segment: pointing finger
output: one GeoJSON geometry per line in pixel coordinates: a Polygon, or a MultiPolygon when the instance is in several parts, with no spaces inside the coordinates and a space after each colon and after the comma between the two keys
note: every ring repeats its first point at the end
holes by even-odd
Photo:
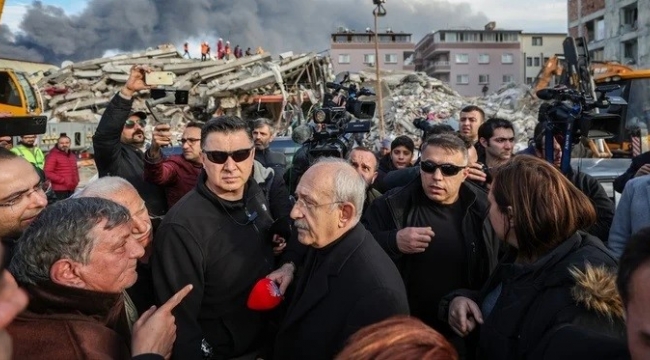
{"type": "Polygon", "coordinates": [[[165,303],[159,308],[170,312],[188,295],[193,288],[193,285],[189,284],[180,290],[165,303]]]}

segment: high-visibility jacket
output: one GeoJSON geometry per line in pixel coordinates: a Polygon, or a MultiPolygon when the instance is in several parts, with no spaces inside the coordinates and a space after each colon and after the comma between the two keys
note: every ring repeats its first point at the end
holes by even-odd
{"type": "Polygon", "coordinates": [[[45,158],[43,152],[39,147],[35,146],[33,148],[29,148],[23,145],[19,145],[12,148],[11,151],[19,156],[23,157],[29,162],[33,164],[37,167],[42,170],[44,169],[44,162],[45,158]]]}

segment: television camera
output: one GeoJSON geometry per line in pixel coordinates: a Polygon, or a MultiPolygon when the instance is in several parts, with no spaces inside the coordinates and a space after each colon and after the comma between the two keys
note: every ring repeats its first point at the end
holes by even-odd
{"type": "Polygon", "coordinates": [[[293,132],[292,139],[302,145],[295,155],[290,169],[285,175],[285,181],[293,192],[302,174],[320,157],[329,157],[346,158],[355,144],[360,142],[359,135],[370,132],[375,111],[376,105],[374,101],[359,100],[360,96],[376,95],[371,90],[364,87],[359,88],[354,84],[344,85],[349,79],[349,73],[345,72],[341,82],[327,82],[326,87],[332,90],[324,95],[321,107],[313,110],[310,117],[314,120],[308,124],[296,127],[293,132]]]}
{"type": "MultiPolygon", "coordinates": [[[[553,147],[554,139],[559,142],[562,148],[561,171],[566,174],[571,170],[570,161],[572,144],[577,144],[582,139],[608,139],[615,135],[607,129],[612,129],[612,124],[620,123],[620,115],[605,113],[599,113],[598,109],[605,109],[614,104],[606,94],[620,88],[620,85],[603,85],[595,88],[596,97],[594,97],[580,91],[563,86],[542,89],[536,92],[538,99],[550,101],[541,105],[538,120],[545,124],[544,136],[545,159],[553,164],[553,147]]],[[[617,99],[616,103],[625,100],[617,99]]]]}
{"type": "Polygon", "coordinates": [[[323,106],[312,113],[313,124],[311,128],[312,132],[311,137],[303,144],[307,149],[310,164],[320,157],[329,156],[344,158],[354,145],[355,139],[354,134],[370,133],[372,120],[377,104],[373,101],[364,101],[359,99],[360,96],[369,96],[376,95],[371,90],[364,87],[358,88],[354,83],[347,86],[342,85],[349,80],[349,74],[346,74],[340,83],[328,82],[325,86],[332,91],[325,94],[323,100],[323,106]],[[342,95],[341,91],[345,91],[346,95],[342,95]]]}

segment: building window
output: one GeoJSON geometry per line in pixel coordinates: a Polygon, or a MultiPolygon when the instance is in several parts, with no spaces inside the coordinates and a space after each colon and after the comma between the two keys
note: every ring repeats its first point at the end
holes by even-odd
{"type": "Polygon", "coordinates": [[[526,60],[526,66],[528,67],[532,67],[533,65],[533,61],[532,57],[527,57],[526,60]]]}
{"type": "Polygon", "coordinates": [[[364,54],[364,64],[374,64],[375,62],[375,55],[373,54],[364,54]]]}
{"type": "Polygon", "coordinates": [[[503,83],[510,83],[514,82],[514,75],[503,75],[503,83]]]}
{"type": "Polygon", "coordinates": [[[465,85],[469,84],[469,75],[465,74],[463,75],[457,75],[456,78],[456,83],[458,84],[465,85]]]}
{"type": "Polygon", "coordinates": [[[478,57],[478,63],[481,64],[489,64],[490,61],[489,54],[479,54],[478,57]]]}
{"type": "Polygon", "coordinates": [[[458,64],[465,64],[469,63],[469,55],[467,54],[456,54],[455,57],[455,62],[458,64]]]}
{"type": "Polygon", "coordinates": [[[481,85],[485,84],[489,84],[489,75],[485,74],[487,75],[479,75],[478,82],[481,85]]]}
{"type": "Polygon", "coordinates": [[[350,62],[350,55],[348,54],[339,54],[338,57],[338,63],[341,64],[349,64],[350,62]]]}
{"type": "Polygon", "coordinates": [[[544,57],[543,60],[543,65],[546,65],[549,60],[549,57],[544,57]]]}
{"type": "Polygon", "coordinates": [[[587,22],[586,26],[587,34],[587,41],[600,41],[605,39],[605,25],[604,18],[603,17],[587,22]]]}
{"type": "Polygon", "coordinates": [[[637,2],[632,4],[625,7],[620,10],[621,31],[621,35],[637,29],[638,11],[637,6],[637,2]]]}
{"type": "Polygon", "coordinates": [[[385,54],[385,58],[384,60],[386,64],[396,64],[397,62],[397,54],[385,54]]]}
{"type": "Polygon", "coordinates": [[[505,64],[512,64],[514,61],[514,57],[512,53],[506,53],[502,54],[502,63],[505,64]]]}
{"type": "Polygon", "coordinates": [[[533,82],[533,78],[531,77],[527,77],[526,79],[526,83],[527,85],[531,85],[533,82]]]}
{"type": "Polygon", "coordinates": [[[638,51],[638,44],[637,39],[634,39],[621,43],[622,47],[623,58],[625,63],[633,65],[637,63],[638,51]]]}
{"type": "Polygon", "coordinates": [[[596,49],[598,50],[594,50],[590,51],[590,56],[591,60],[598,61],[603,61],[604,59],[604,49],[596,49]]]}
{"type": "Polygon", "coordinates": [[[534,57],[534,66],[537,67],[541,66],[540,59],[540,57],[534,57]]]}
{"type": "Polygon", "coordinates": [[[543,38],[540,36],[533,36],[532,39],[532,46],[542,46],[543,44],[543,38]]]}

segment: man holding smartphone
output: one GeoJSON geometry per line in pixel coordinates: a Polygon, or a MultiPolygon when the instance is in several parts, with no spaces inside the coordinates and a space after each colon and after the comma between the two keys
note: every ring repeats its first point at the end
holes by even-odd
{"type": "Polygon", "coordinates": [[[103,114],[93,138],[94,155],[99,177],[110,176],[118,176],[124,178],[132,184],[144,200],[150,215],[161,216],[165,214],[167,210],[166,196],[162,187],[145,181],[143,176],[144,172],[145,130],[147,122],[147,114],[141,111],[132,111],[133,97],[138,91],[150,89],[152,87],[145,83],[145,75],[152,70],[143,66],[134,66],[124,87],[113,98],[103,114]]]}

